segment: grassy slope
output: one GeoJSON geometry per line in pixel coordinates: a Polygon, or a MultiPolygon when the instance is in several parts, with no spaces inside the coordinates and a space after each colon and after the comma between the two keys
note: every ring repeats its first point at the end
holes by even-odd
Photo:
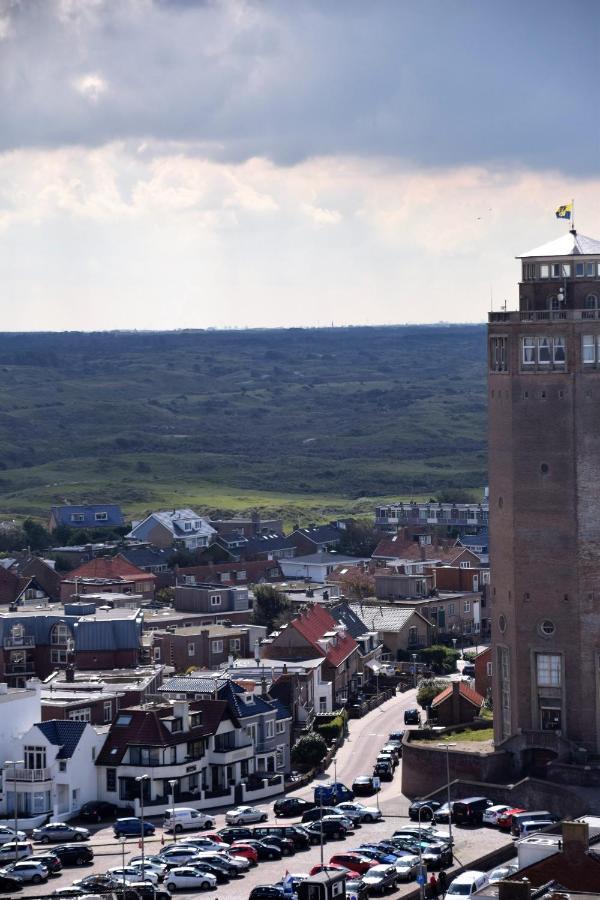
{"type": "Polygon", "coordinates": [[[370,512],[376,499],[423,495],[447,487],[477,487],[485,483],[484,328],[458,326],[433,328],[375,328],[149,334],[60,334],[0,335],[0,515],[45,515],[51,502],[99,498],[121,500],[128,513],[137,515],[155,506],[188,503],[202,509],[222,512],[257,507],[282,513],[288,521],[352,512],[370,512]]]}

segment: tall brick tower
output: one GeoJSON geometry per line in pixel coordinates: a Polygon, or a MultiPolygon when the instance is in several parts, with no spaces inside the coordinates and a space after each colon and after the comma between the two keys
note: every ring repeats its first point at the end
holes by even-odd
{"type": "Polygon", "coordinates": [[[496,743],[517,735],[522,745],[555,751],[566,740],[593,752],[600,752],[600,242],[573,231],[520,257],[519,311],[494,312],[489,315],[489,445],[491,572],[490,598],[494,675],[494,714],[496,743]]]}

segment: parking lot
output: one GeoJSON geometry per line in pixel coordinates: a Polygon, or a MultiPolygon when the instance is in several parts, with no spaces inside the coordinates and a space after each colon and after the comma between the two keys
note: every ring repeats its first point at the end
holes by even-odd
{"type": "MultiPolygon", "coordinates": [[[[391,731],[403,728],[403,710],[415,706],[414,691],[396,696],[361,719],[350,721],[350,736],[337,754],[336,767],[332,765],[322,780],[333,779],[335,768],[338,780],[350,786],[356,776],[371,773],[374,760],[391,731]]],[[[323,848],[323,859],[326,863],[334,853],[349,850],[364,842],[376,842],[391,836],[395,830],[408,822],[409,800],[401,794],[401,762],[392,781],[384,782],[378,797],[356,798],[367,806],[379,803],[384,818],[376,823],[363,824],[343,840],[328,841],[323,848]]],[[[212,900],[238,900],[249,895],[252,888],[260,884],[274,884],[287,873],[306,873],[322,859],[319,845],[309,849],[278,861],[264,861],[229,882],[203,894],[212,900]]],[[[75,879],[94,873],[102,873],[122,863],[122,845],[114,838],[111,824],[94,827],[90,842],[96,856],[91,864],[81,867],[66,868],[42,887],[26,886],[18,895],[24,897],[48,897],[56,888],[71,885],[75,879]]],[[[456,865],[464,865],[497,848],[511,843],[510,837],[494,829],[454,827],[456,865]]],[[[155,854],[173,841],[172,835],[164,834],[158,821],[154,820],[157,827],[154,837],[145,839],[145,851],[147,855],[155,854]]],[[[301,820],[297,817],[275,819],[272,802],[256,804],[266,811],[269,823],[294,824],[301,820]]],[[[139,840],[127,839],[124,845],[125,861],[140,854],[139,840]]],[[[290,795],[312,799],[313,789],[318,781],[290,795]]],[[[225,826],[225,810],[216,811],[215,831],[225,826]]],[[[416,887],[413,883],[400,888],[389,897],[399,897],[416,887]]],[[[177,838],[182,843],[186,836],[199,836],[203,832],[189,832],[177,838]]],[[[179,891],[178,897],[197,896],[197,892],[179,891]]],[[[35,852],[43,852],[43,848],[35,844],[35,852]]]]}

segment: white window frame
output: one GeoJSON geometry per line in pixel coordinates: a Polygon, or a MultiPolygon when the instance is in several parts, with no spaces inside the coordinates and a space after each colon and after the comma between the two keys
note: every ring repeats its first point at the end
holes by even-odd
{"type": "Polygon", "coordinates": [[[486,674],[488,677],[492,677],[492,673],[493,663],[489,660],[486,664],[486,674]]]}
{"type": "Polygon", "coordinates": [[[68,717],[69,721],[87,722],[91,722],[91,711],[90,707],[84,707],[84,708],[68,711],[68,717]]]}
{"type": "Polygon", "coordinates": [[[240,638],[231,638],[229,644],[229,648],[231,652],[236,652],[240,651],[241,647],[241,642],[240,638]]]}
{"type": "Polygon", "coordinates": [[[463,611],[464,613],[471,612],[471,601],[469,600],[464,600],[463,603],[463,611]]]}
{"type": "Polygon", "coordinates": [[[267,720],[265,723],[265,739],[269,739],[274,737],[274,722],[271,720],[267,720]]]}
{"type": "Polygon", "coordinates": [[[558,688],[562,687],[562,659],[560,654],[552,654],[536,653],[536,681],[538,687],[547,687],[558,688]]]}
{"type": "Polygon", "coordinates": [[[285,722],[283,721],[277,721],[276,724],[276,732],[277,734],[281,734],[285,733],[285,722]]]}
{"type": "Polygon", "coordinates": [[[210,596],[210,605],[213,606],[220,606],[222,601],[221,600],[221,595],[219,594],[215,594],[210,596]]]}
{"type": "Polygon", "coordinates": [[[195,655],[195,643],[193,642],[188,642],[187,647],[188,656],[192,657],[193,656],[195,655]]]}
{"type": "Polygon", "coordinates": [[[211,640],[211,652],[214,654],[223,653],[223,639],[219,640],[211,640]]]}
{"type": "Polygon", "coordinates": [[[108,521],[108,514],[105,512],[96,512],[94,517],[96,522],[101,522],[108,521]]]}
{"type": "Polygon", "coordinates": [[[112,712],[113,714],[112,705],[112,701],[104,701],[103,706],[103,717],[104,723],[110,723],[112,720],[112,712]]]}

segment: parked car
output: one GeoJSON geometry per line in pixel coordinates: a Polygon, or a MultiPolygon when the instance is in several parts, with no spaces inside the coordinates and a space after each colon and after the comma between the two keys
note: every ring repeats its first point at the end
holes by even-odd
{"type": "Polygon", "coordinates": [[[90,833],[88,829],[59,822],[51,822],[38,828],[34,828],[32,832],[32,837],[34,841],[38,841],[42,843],[58,842],[81,841],[89,839],[90,833]]]}
{"type": "Polygon", "coordinates": [[[453,822],[452,811],[454,801],[449,804],[446,802],[439,807],[434,813],[434,819],[436,823],[449,823],[452,817],[453,822]]]}
{"type": "Polygon", "coordinates": [[[489,883],[492,884],[502,880],[511,876],[518,871],[519,867],[517,863],[508,863],[495,868],[489,875],[489,883]]]}
{"type": "Polygon", "coordinates": [[[398,764],[400,760],[401,756],[401,744],[397,742],[387,742],[381,749],[382,754],[389,754],[393,757],[396,764],[398,764]]]}
{"type": "Polygon", "coordinates": [[[88,894],[107,894],[115,891],[122,887],[122,883],[112,876],[103,874],[93,874],[74,881],[73,886],[81,889],[88,894]]]}
{"type": "Polygon", "coordinates": [[[420,868],[420,863],[418,855],[403,855],[398,858],[394,864],[398,875],[398,879],[406,882],[414,880],[417,876],[420,868]]]}
{"type": "Polygon", "coordinates": [[[163,827],[165,831],[170,832],[180,833],[186,830],[213,828],[215,824],[215,820],[213,816],[207,814],[192,808],[181,807],[166,811],[164,816],[163,827]]]}
{"type": "Polygon", "coordinates": [[[263,825],[255,827],[252,831],[252,837],[260,840],[267,839],[271,836],[279,836],[287,838],[293,841],[296,850],[304,850],[308,848],[310,844],[310,839],[304,826],[298,825],[278,825],[263,825]]]}
{"type": "Polygon", "coordinates": [[[498,823],[498,820],[501,815],[508,811],[510,807],[505,804],[500,804],[498,805],[493,805],[484,810],[482,817],[482,824],[484,825],[497,827],[498,823]]]}
{"type": "Polygon", "coordinates": [[[23,859],[5,867],[2,871],[2,873],[23,883],[40,884],[47,881],[49,874],[47,867],[39,862],[33,862],[29,859],[23,859]]]}
{"type": "Polygon", "coordinates": [[[361,875],[365,874],[374,864],[372,860],[362,854],[359,850],[347,852],[336,853],[329,860],[330,864],[340,865],[345,867],[351,871],[361,875]]]}
{"type": "Polygon", "coordinates": [[[397,754],[390,749],[387,750],[382,748],[377,756],[377,760],[389,761],[395,771],[399,761],[397,754]]]}
{"type": "Polygon", "coordinates": [[[131,807],[127,808],[120,807],[113,803],[105,801],[89,801],[84,803],[80,810],[79,817],[85,821],[97,822],[98,823],[103,820],[111,819],[130,814],[134,811],[131,807]]]}
{"type": "Polygon", "coordinates": [[[420,725],[420,713],[418,708],[411,708],[404,711],[404,725],[420,725]]]}
{"type": "Polygon", "coordinates": [[[150,822],[144,821],[136,817],[118,818],[113,826],[113,829],[115,837],[125,836],[140,837],[143,829],[144,836],[153,836],[155,832],[155,827],[150,822]]]}
{"type": "Polygon", "coordinates": [[[337,813],[335,814],[329,814],[325,816],[320,821],[326,824],[339,824],[348,832],[353,831],[354,827],[353,821],[347,817],[337,813]]]}
{"type": "MultiPolygon", "coordinates": [[[[126,883],[137,882],[141,880],[141,866],[126,866],[122,867],[118,866],[109,868],[107,874],[111,875],[122,882],[125,881],[126,883]]],[[[160,881],[158,874],[145,867],[144,867],[144,880],[148,881],[155,885],[160,881]]]]}
{"type": "Polygon", "coordinates": [[[27,837],[25,832],[21,831],[15,832],[12,828],[2,825],[0,828],[0,846],[9,841],[14,841],[16,836],[17,841],[24,841],[27,837]]]}
{"type": "Polygon", "coordinates": [[[335,805],[341,802],[354,800],[354,792],[341,782],[330,782],[330,783],[319,785],[314,788],[314,800],[315,804],[331,805],[335,805]]]}
{"type": "Polygon", "coordinates": [[[229,854],[232,855],[240,856],[247,859],[251,866],[257,865],[258,859],[258,853],[255,847],[245,843],[235,843],[230,846],[229,854]]]}
{"type": "Polygon", "coordinates": [[[219,838],[227,844],[230,844],[237,840],[242,840],[253,837],[256,830],[246,826],[233,826],[220,829],[217,834],[219,838]]]}
{"type": "Polygon", "coordinates": [[[3,844],[0,848],[0,864],[3,865],[32,856],[33,850],[31,843],[24,841],[17,841],[15,846],[15,841],[3,844]]]}
{"type": "Polygon", "coordinates": [[[351,817],[355,821],[370,823],[381,819],[382,815],[379,807],[365,806],[356,802],[344,802],[335,807],[336,811],[343,815],[351,817]]]}
{"type": "MultiPolygon", "coordinates": [[[[178,865],[184,865],[202,851],[201,849],[192,845],[182,844],[175,844],[161,850],[159,855],[162,861],[168,864],[175,863],[178,865]]],[[[209,850],[212,848],[205,848],[209,850]]]]}
{"type": "Polygon", "coordinates": [[[437,801],[432,801],[424,799],[419,799],[411,803],[408,810],[409,818],[413,821],[426,821],[432,821],[435,812],[440,809],[441,803],[437,801]]]}
{"type": "Polygon", "coordinates": [[[471,897],[473,893],[488,884],[488,877],[486,873],[474,870],[467,870],[456,877],[448,887],[445,896],[451,900],[456,897],[467,898],[471,897]]]}
{"type": "Polygon", "coordinates": [[[516,840],[544,830],[550,828],[555,825],[557,821],[557,817],[550,817],[552,818],[535,820],[530,821],[526,820],[519,823],[519,835],[512,838],[516,840]]]}
{"type": "Polygon", "coordinates": [[[228,883],[230,879],[230,875],[225,868],[216,866],[212,863],[195,861],[194,862],[192,867],[197,870],[206,872],[212,875],[216,878],[218,884],[223,884],[228,883]]]}
{"type": "Polygon", "coordinates": [[[311,843],[316,844],[320,843],[322,834],[323,841],[330,839],[343,839],[346,835],[346,831],[341,824],[329,822],[324,824],[322,820],[320,821],[311,823],[305,826],[306,830],[310,837],[311,843]]]}
{"type": "Polygon", "coordinates": [[[497,825],[500,830],[511,830],[513,816],[526,811],[522,808],[516,807],[511,807],[497,817],[497,825]]]}
{"type": "Polygon", "coordinates": [[[59,857],[52,852],[33,854],[28,860],[34,862],[38,862],[45,866],[48,869],[49,875],[59,874],[62,870],[63,867],[59,857]]]}
{"type": "Polygon", "coordinates": [[[169,891],[174,891],[179,889],[202,890],[208,890],[217,886],[217,878],[213,875],[196,869],[192,867],[178,867],[170,871],[166,882],[166,886],[169,891]]]}
{"type": "Polygon", "coordinates": [[[268,838],[264,838],[270,845],[278,848],[283,856],[290,856],[295,854],[296,850],[295,846],[292,840],[283,836],[270,834],[268,838]]]}
{"type": "Polygon", "coordinates": [[[247,869],[249,865],[245,859],[230,857],[224,852],[219,853],[209,852],[201,852],[193,859],[193,864],[207,862],[212,865],[221,866],[232,877],[236,877],[241,874],[243,868],[247,869]],[[241,865],[245,862],[246,866],[241,865]]]}
{"type": "Polygon", "coordinates": [[[86,892],[81,888],[73,885],[58,888],[50,893],[48,897],[55,898],[71,898],[84,897],[86,892]]]}
{"type": "Polygon", "coordinates": [[[334,815],[338,812],[335,806],[323,806],[319,805],[303,813],[301,819],[302,823],[308,823],[320,820],[326,815],[334,815]]]}
{"type": "Polygon", "coordinates": [[[485,797],[471,797],[453,802],[452,811],[452,819],[456,824],[463,825],[481,826],[484,811],[493,805],[491,800],[485,797]]]}
{"type": "Polygon", "coordinates": [[[398,731],[393,731],[389,734],[388,739],[390,741],[396,741],[402,743],[403,738],[405,733],[404,730],[396,730],[398,731]]]}
{"type": "Polygon", "coordinates": [[[381,864],[373,867],[363,876],[363,881],[369,892],[378,893],[383,893],[388,890],[396,888],[398,878],[396,870],[393,865],[381,864]]]}
{"type": "Polygon", "coordinates": [[[353,877],[352,872],[350,877],[346,879],[345,883],[347,900],[368,900],[368,890],[362,878],[363,877],[353,877]]]}
{"type": "Polygon", "coordinates": [[[310,869],[309,875],[312,876],[320,873],[321,872],[342,872],[347,873],[348,876],[356,874],[349,870],[344,866],[339,865],[329,863],[331,864],[318,864],[314,866],[310,869]]]}
{"type": "Polygon", "coordinates": [[[364,775],[366,776],[358,776],[354,781],[352,786],[354,794],[357,796],[369,796],[379,791],[379,787],[375,786],[375,782],[372,776],[364,775]]]}
{"type": "Polygon", "coordinates": [[[249,839],[244,841],[245,845],[253,847],[257,853],[257,858],[259,861],[268,860],[280,860],[283,854],[280,848],[274,844],[270,843],[268,837],[261,840],[249,839]]]}
{"type": "MultiPolygon", "coordinates": [[[[143,860],[144,875],[149,872],[155,873],[159,881],[162,881],[168,870],[168,866],[157,857],[151,856],[149,857],[145,856],[143,860]]],[[[129,859],[128,866],[134,868],[138,871],[138,880],[141,880],[142,859],[140,855],[129,859]]]]}
{"type": "Polygon", "coordinates": [[[169,891],[165,889],[157,888],[148,882],[141,882],[133,883],[126,886],[124,891],[121,883],[113,890],[114,900],[171,900],[171,895],[169,891]]]}
{"type": "Polygon", "coordinates": [[[380,780],[393,780],[393,767],[389,762],[385,761],[377,761],[374,767],[373,772],[374,776],[380,778],[380,780]]]}
{"type": "Polygon", "coordinates": [[[20,890],[23,883],[13,876],[0,872],[0,893],[7,893],[20,890]]]}
{"type": "Polygon", "coordinates": [[[274,885],[259,885],[251,890],[248,900],[284,900],[286,895],[282,886],[274,885]]]}
{"type": "Polygon", "coordinates": [[[161,852],[163,855],[166,850],[183,846],[200,850],[212,850],[217,851],[227,849],[228,845],[227,843],[221,840],[217,841],[216,839],[206,836],[207,837],[191,838],[185,838],[183,842],[180,844],[173,843],[165,846],[161,852]]]}
{"type": "Polygon", "coordinates": [[[64,844],[53,848],[52,853],[59,858],[63,866],[68,866],[73,865],[80,866],[92,862],[94,855],[92,848],[90,846],[78,844],[64,844]]]}
{"type": "Polygon", "coordinates": [[[275,816],[300,816],[305,812],[314,808],[315,804],[311,801],[296,797],[286,797],[275,801],[273,809],[275,816]]]}
{"type": "Polygon", "coordinates": [[[558,820],[547,810],[536,810],[534,811],[524,811],[513,815],[511,825],[511,833],[513,837],[521,837],[521,824],[525,822],[548,822],[552,824],[558,820]]]}
{"type": "Polygon", "coordinates": [[[238,806],[228,811],[225,816],[225,820],[227,824],[238,825],[249,823],[254,823],[267,821],[268,815],[266,811],[258,807],[246,806],[238,806]]]}

